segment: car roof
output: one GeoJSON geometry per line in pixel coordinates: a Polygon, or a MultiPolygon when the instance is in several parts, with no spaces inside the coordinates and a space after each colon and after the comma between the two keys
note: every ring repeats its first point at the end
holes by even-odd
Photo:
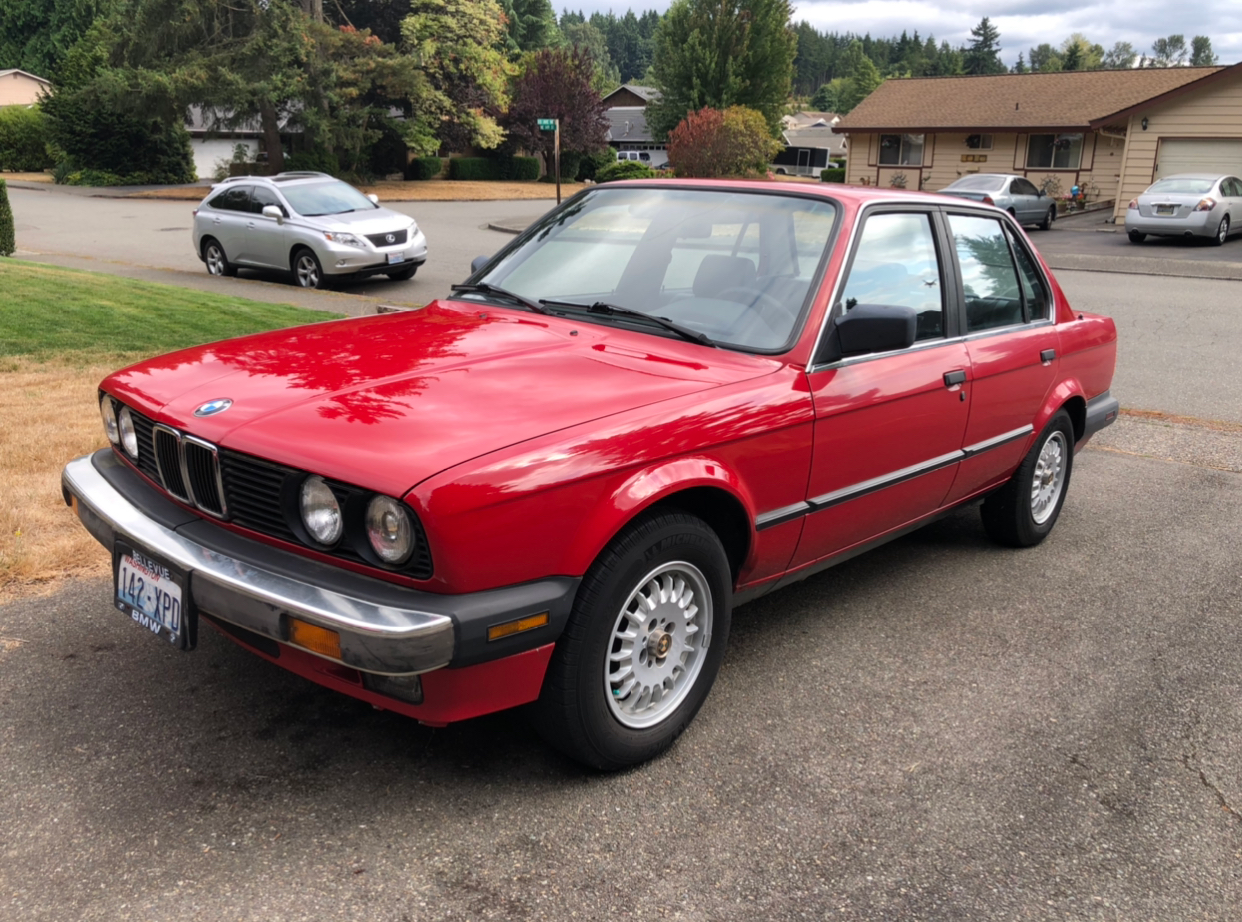
{"type": "Polygon", "coordinates": [[[1155,182],[1161,182],[1166,180],[1185,179],[1210,180],[1218,180],[1234,174],[1212,173],[1180,173],[1162,177],[1155,182]]]}
{"type": "Polygon", "coordinates": [[[301,183],[315,182],[325,180],[342,181],[326,173],[311,171],[289,171],[270,176],[252,175],[232,176],[212,185],[213,190],[232,184],[244,182],[284,186],[301,183]]]}
{"type": "Polygon", "coordinates": [[[984,207],[955,196],[942,195],[932,192],[870,186],[854,186],[836,183],[802,183],[758,180],[703,180],[675,179],[613,181],[603,185],[588,187],[592,189],[615,187],[642,187],[660,189],[714,189],[821,197],[851,204],[860,207],[866,204],[879,203],[898,204],[902,203],[937,204],[958,208],[975,206],[984,207]]]}
{"type": "Polygon", "coordinates": [[[959,177],[953,181],[953,183],[971,178],[992,176],[1000,178],[1010,179],[1017,178],[1026,178],[1019,174],[990,172],[979,172],[975,173],[969,173],[959,177]]]}

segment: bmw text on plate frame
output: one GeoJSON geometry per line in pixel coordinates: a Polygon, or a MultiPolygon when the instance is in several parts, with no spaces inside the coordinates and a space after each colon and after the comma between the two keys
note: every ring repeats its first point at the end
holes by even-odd
{"type": "Polygon", "coordinates": [[[229,398],[219,398],[200,405],[193,411],[193,415],[200,418],[212,416],[223,412],[231,407],[234,402],[229,398]]]}

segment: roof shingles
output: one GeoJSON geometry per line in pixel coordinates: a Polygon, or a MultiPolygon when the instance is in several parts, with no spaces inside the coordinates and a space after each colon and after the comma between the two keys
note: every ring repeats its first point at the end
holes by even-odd
{"type": "Polygon", "coordinates": [[[914,130],[933,131],[1020,130],[1036,128],[1088,128],[1092,122],[1220,71],[1220,67],[1176,67],[1101,71],[900,79],[887,80],[833,128],[841,133],[888,130],[909,131],[914,130]]]}

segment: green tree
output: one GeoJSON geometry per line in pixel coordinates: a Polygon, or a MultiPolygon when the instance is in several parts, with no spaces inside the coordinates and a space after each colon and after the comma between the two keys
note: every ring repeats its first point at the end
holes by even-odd
{"type": "Polygon", "coordinates": [[[882,83],[883,79],[877,67],[864,53],[862,42],[854,41],[846,52],[843,65],[848,75],[837,95],[837,105],[836,112],[843,115],[851,111],[882,83]]]}
{"type": "Polygon", "coordinates": [[[1067,71],[1074,70],[1095,70],[1101,68],[1105,52],[1102,46],[1090,42],[1082,32],[1074,32],[1061,44],[1062,69],[1067,71]]]}
{"type": "Polygon", "coordinates": [[[438,139],[451,149],[461,150],[468,146],[495,148],[503,139],[503,131],[490,113],[502,111],[508,104],[507,81],[515,71],[499,48],[505,34],[501,9],[496,0],[415,0],[412,13],[401,26],[407,48],[421,67],[425,81],[412,96],[413,122],[407,136],[417,153],[435,153],[438,139]]]}
{"type": "Polygon", "coordinates": [[[1103,69],[1124,69],[1133,67],[1136,55],[1134,48],[1130,43],[1118,41],[1103,56],[1101,63],[1103,69]]]}
{"type": "Polygon", "coordinates": [[[791,9],[788,0],[674,0],[657,32],[652,72],[663,98],[647,107],[648,119],[657,138],[665,135],[688,114],[705,107],[723,109],[737,105],[761,111],[771,133],[775,138],[790,95],[796,38],[789,24],[791,9]]]}
{"type": "Polygon", "coordinates": [[[1208,36],[1193,36],[1189,62],[1191,66],[1212,66],[1218,64],[1218,56],[1212,51],[1211,41],[1208,36]]]}
{"type": "MultiPolygon", "coordinates": [[[[521,146],[530,152],[541,151],[550,172],[553,163],[554,134],[540,130],[536,124],[539,118],[555,118],[560,120],[561,147],[564,153],[579,155],[591,154],[605,147],[608,124],[601,96],[592,84],[594,68],[589,51],[583,47],[542,49],[524,58],[522,71],[513,82],[510,105],[502,121],[510,142],[521,146]]],[[[563,171],[569,179],[575,178],[576,169],[563,171]]]]}
{"type": "Polygon", "coordinates": [[[1013,74],[1025,74],[1029,72],[1029,69],[1026,64],[1023,53],[1020,52],[1017,60],[1011,71],[1013,74]]]}
{"type": "Polygon", "coordinates": [[[591,85],[602,94],[612,90],[621,83],[620,72],[610,56],[605,38],[598,28],[585,21],[567,21],[563,19],[560,28],[566,42],[570,47],[583,49],[589,53],[593,62],[594,72],[591,85]]]}
{"type": "Polygon", "coordinates": [[[563,41],[550,0],[499,0],[506,20],[507,46],[511,54],[516,56],[523,53],[560,45],[563,41]]]}
{"type": "Polygon", "coordinates": [[[1000,32],[991,23],[989,17],[984,17],[977,26],[971,30],[972,42],[965,52],[964,71],[968,74],[992,74],[1005,73],[1007,69],[1000,60],[999,53],[1001,49],[999,45],[1000,32]]]}
{"type": "Polygon", "coordinates": [[[837,77],[819,87],[810,100],[810,106],[813,111],[830,112],[841,114],[840,101],[849,78],[837,77]]]}
{"type": "Polygon", "coordinates": [[[1033,72],[1059,72],[1062,68],[1062,60],[1060,52],[1050,44],[1044,43],[1030,49],[1029,54],[1030,67],[1033,72]]]}
{"type": "Polygon", "coordinates": [[[0,69],[19,68],[49,79],[57,77],[61,63],[72,47],[96,21],[112,11],[116,0],[0,0],[0,69]]]}
{"type": "Polygon", "coordinates": [[[1147,62],[1148,67],[1161,67],[1180,66],[1186,61],[1187,49],[1184,34],[1174,34],[1164,38],[1159,38],[1152,45],[1153,56],[1147,62]]]}
{"type": "Polygon", "coordinates": [[[669,160],[679,176],[694,178],[746,177],[762,174],[783,145],[769,134],[765,118],[759,111],[735,105],[722,111],[708,108],[689,114],[669,134],[669,160]]]}
{"type": "Polygon", "coordinates": [[[1064,71],[1076,71],[1084,69],[1082,56],[1080,46],[1074,43],[1070,43],[1062,56],[1061,63],[1061,69],[1064,71]]]}

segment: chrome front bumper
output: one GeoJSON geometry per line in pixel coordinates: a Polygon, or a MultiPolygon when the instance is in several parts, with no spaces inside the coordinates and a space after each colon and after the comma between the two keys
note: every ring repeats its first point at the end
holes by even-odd
{"type": "Polygon", "coordinates": [[[394,596],[430,596],[306,561],[211,526],[168,501],[166,511],[185,520],[178,526],[165,514],[163,523],[123,495],[95,464],[122,466],[107,449],[97,455],[80,458],[67,465],[62,474],[62,490],[85,526],[110,552],[118,537],[190,573],[189,590],[195,606],[204,613],[280,642],[288,643],[288,615],[337,631],[340,636],[341,662],[360,671],[390,675],[409,675],[446,667],[455,657],[455,624],[450,615],[400,606],[394,596]],[[240,547],[250,546],[255,552],[244,559],[198,542],[188,533],[210,527],[240,547]],[[307,580],[290,573],[290,567],[266,568],[252,559],[262,556],[292,558],[296,569],[329,575],[329,579],[307,580]],[[324,582],[350,585],[357,592],[334,590],[324,582]]]}

